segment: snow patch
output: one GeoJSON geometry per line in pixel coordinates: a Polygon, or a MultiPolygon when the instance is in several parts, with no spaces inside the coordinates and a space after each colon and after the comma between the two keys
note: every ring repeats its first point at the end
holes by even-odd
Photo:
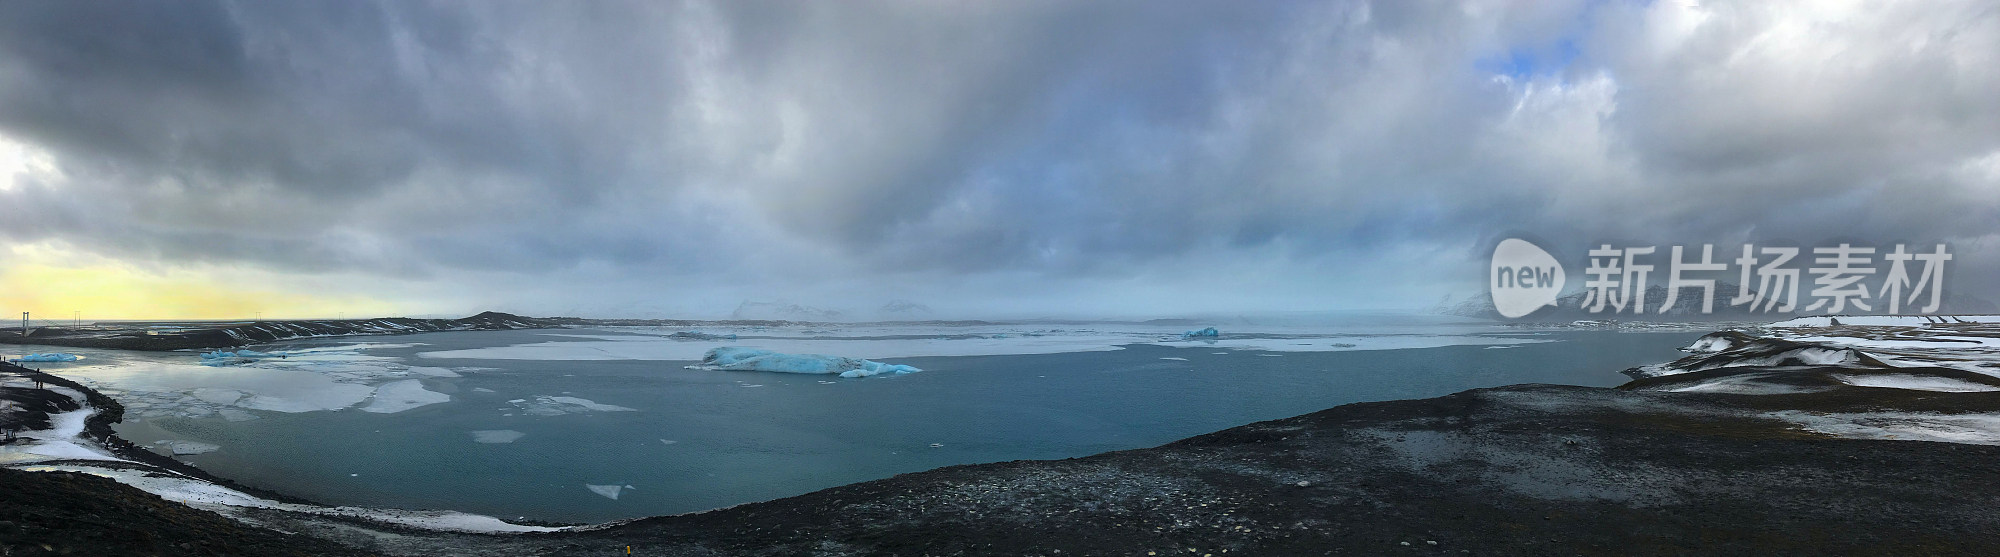
{"type": "Polygon", "coordinates": [[[2000,390],[2000,387],[1945,377],[1910,375],[1912,374],[1880,374],[1878,375],[1836,375],[1835,378],[1853,386],[1891,388],[1913,390],[1948,392],[1983,392],[2000,390]]]}

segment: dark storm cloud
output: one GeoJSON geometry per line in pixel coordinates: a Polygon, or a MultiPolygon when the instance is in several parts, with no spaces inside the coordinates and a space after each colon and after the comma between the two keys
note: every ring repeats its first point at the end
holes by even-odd
{"type": "Polygon", "coordinates": [[[1417,2],[551,3],[347,2],[10,2],[0,6],[0,138],[49,154],[61,172],[18,175],[0,199],[21,216],[14,241],[55,240],[117,257],[422,277],[492,269],[602,268],[607,276],[704,276],[754,290],[838,277],[893,289],[914,272],[930,284],[995,273],[1091,280],[1143,277],[1177,267],[1269,264],[1316,270],[1365,252],[1477,266],[1478,250],[1516,231],[1584,243],[1606,238],[1681,243],[1850,237],[1964,244],[1969,266],[1994,270],[2000,194],[2000,13],[1977,1],[1842,6],[1772,3],[1417,2]]]}

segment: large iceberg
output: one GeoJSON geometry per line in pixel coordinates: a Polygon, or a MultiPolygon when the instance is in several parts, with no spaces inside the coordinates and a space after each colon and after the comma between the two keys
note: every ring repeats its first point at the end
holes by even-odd
{"type": "Polygon", "coordinates": [[[739,347],[718,347],[708,351],[700,364],[687,367],[693,369],[740,371],[757,371],[814,374],[836,374],[847,378],[865,377],[887,373],[900,374],[922,371],[909,365],[889,364],[860,359],[812,354],[788,354],[759,349],[739,347]]]}
{"type": "Polygon", "coordinates": [[[34,362],[38,363],[51,362],[72,362],[80,359],[77,355],[68,353],[44,353],[42,354],[28,354],[15,359],[14,362],[34,362]]]}

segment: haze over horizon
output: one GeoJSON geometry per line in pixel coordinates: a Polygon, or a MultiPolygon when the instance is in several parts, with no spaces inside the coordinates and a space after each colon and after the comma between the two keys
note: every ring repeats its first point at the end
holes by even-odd
{"type": "Polygon", "coordinates": [[[928,307],[918,318],[1154,317],[1241,312],[1412,309],[1480,293],[1493,244],[1509,236],[1530,236],[1571,263],[1596,244],[1738,246],[1743,243],[1952,246],[1946,296],[2000,296],[2000,8],[1989,2],[1046,2],[633,2],[101,1],[0,2],[0,311],[90,319],[467,315],[488,309],[535,316],[727,318],[745,301],[797,304],[873,320],[894,302],[928,307]]]}

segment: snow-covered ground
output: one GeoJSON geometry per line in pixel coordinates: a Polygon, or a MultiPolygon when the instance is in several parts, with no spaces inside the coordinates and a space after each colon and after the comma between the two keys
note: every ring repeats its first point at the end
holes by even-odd
{"type": "Polygon", "coordinates": [[[1947,367],[2000,377],[2000,316],[1833,316],[1801,318],[1773,324],[1765,328],[1775,338],[1862,350],[1883,361],[1897,366],[1932,366],[1947,367]]]}
{"type": "MultiPolygon", "coordinates": [[[[244,509],[264,509],[314,516],[349,518],[395,525],[464,532],[530,532],[553,531],[557,528],[511,524],[489,516],[447,511],[413,511],[348,507],[332,507],[274,501],[187,476],[121,458],[84,435],[86,419],[97,412],[78,391],[58,386],[45,386],[47,390],[82,403],[78,410],[50,414],[50,429],[19,432],[20,441],[0,446],[0,465],[27,471],[64,471],[85,473],[109,478],[170,500],[236,517],[244,509]]],[[[174,442],[172,451],[178,454],[213,450],[213,445],[191,442],[174,442]]],[[[22,381],[14,380],[8,386],[21,387],[22,381]]]]}
{"type": "MultiPolygon", "coordinates": [[[[1801,318],[1768,325],[1752,331],[1731,331],[1708,334],[1683,350],[1691,355],[1678,361],[1634,368],[1626,373],[1652,382],[1641,390],[1775,395],[1817,392],[1850,387],[1955,393],[1941,396],[1985,396],[1978,393],[2000,391],[2000,316],[1832,316],[1801,318]]],[[[1814,412],[1794,411],[1769,412],[1766,416],[1793,423],[1803,430],[1844,438],[1913,440],[2000,445],[2000,412],[1968,410],[1938,411],[1814,412]]],[[[1948,408],[1981,408],[1978,403],[1948,408]]]]}

